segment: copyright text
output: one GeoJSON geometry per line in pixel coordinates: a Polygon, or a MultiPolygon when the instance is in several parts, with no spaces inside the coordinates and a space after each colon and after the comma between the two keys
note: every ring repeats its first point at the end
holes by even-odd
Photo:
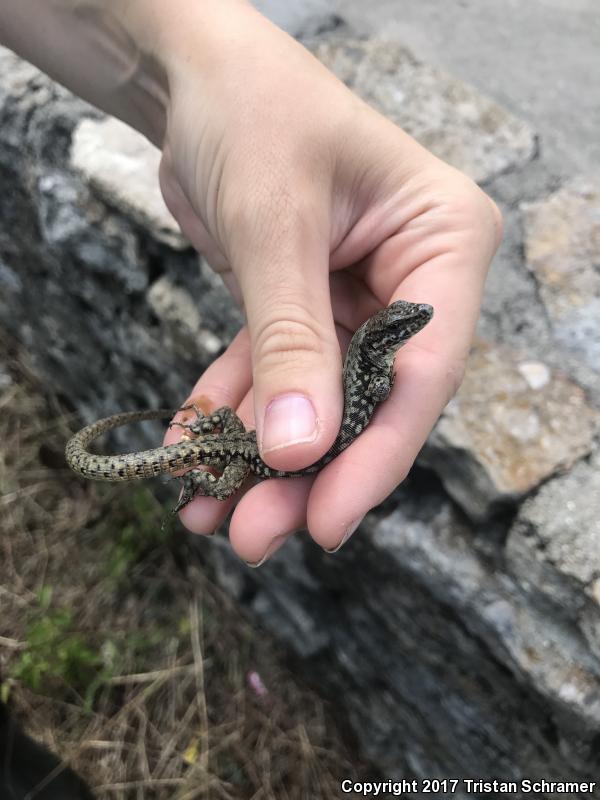
{"type": "Polygon", "coordinates": [[[519,781],[511,781],[472,779],[416,779],[396,781],[353,781],[347,778],[341,782],[341,791],[346,794],[353,793],[365,797],[399,796],[418,793],[427,794],[445,793],[450,796],[458,791],[468,794],[482,794],[491,793],[508,795],[556,793],[554,794],[592,793],[600,783],[592,781],[552,781],[541,779],[523,779],[519,781]]]}

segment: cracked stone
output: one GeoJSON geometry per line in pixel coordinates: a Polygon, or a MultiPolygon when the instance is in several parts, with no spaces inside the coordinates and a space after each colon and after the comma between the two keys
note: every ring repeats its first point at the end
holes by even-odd
{"type": "Polygon", "coordinates": [[[600,451],[596,451],[589,460],[578,463],[568,474],[559,476],[545,484],[534,497],[524,503],[507,539],[506,554],[508,568],[526,592],[551,605],[560,617],[567,617],[578,624],[593,651],[600,657],[600,451]]]}
{"type": "Polygon", "coordinates": [[[350,88],[372,106],[396,123],[439,157],[465,172],[478,182],[484,182],[501,173],[523,165],[536,154],[536,136],[529,126],[502,107],[470,86],[438,68],[418,61],[408,50],[396,42],[378,38],[351,38],[334,32],[330,37],[310,44],[311,51],[350,88]]]}
{"type": "MultiPolygon", "coordinates": [[[[321,663],[323,682],[346,713],[364,753],[388,775],[407,762],[417,775],[432,775],[432,763],[442,774],[448,751],[458,772],[476,763],[488,774],[511,775],[543,769],[568,770],[592,748],[600,723],[599,679],[597,664],[577,631],[532,604],[517,582],[479,553],[479,536],[435,484],[414,483],[413,475],[398,491],[393,509],[381,517],[381,511],[369,514],[351,543],[334,557],[320,555],[297,535],[262,568],[240,579],[236,559],[222,539],[217,540],[216,563],[220,581],[249,597],[262,625],[279,635],[311,671],[321,663]],[[539,712],[559,722],[551,746],[530,734],[545,727],[539,712]],[[583,741],[574,741],[570,719],[583,741]],[[573,740],[573,753],[566,745],[573,740]]],[[[595,752],[589,755],[592,770],[597,763],[595,752]]]]}
{"type": "Polygon", "coordinates": [[[535,203],[521,204],[525,233],[525,252],[528,268],[534,275],[556,339],[575,353],[594,370],[600,372],[600,179],[581,177],[572,181],[546,199],[535,203]]]}
{"type": "Polygon", "coordinates": [[[472,352],[464,382],[458,394],[448,405],[423,450],[420,461],[438,473],[448,492],[473,519],[483,519],[500,506],[518,501],[555,473],[568,468],[591,451],[594,435],[600,426],[600,414],[588,405],[583,390],[564,376],[549,369],[544,363],[531,361],[506,348],[479,341],[472,352]]]}
{"type": "Polygon", "coordinates": [[[165,204],[159,187],[158,176],[160,153],[145,137],[116,118],[100,119],[83,119],[74,131],[71,155],[72,165],[81,172],[100,195],[110,204],[118,208],[148,230],[158,240],[177,250],[188,248],[189,244],[165,204]]]}

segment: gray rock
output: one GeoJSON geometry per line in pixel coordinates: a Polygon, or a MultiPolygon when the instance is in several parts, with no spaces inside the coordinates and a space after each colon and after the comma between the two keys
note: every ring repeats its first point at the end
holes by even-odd
{"type": "Polygon", "coordinates": [[[324,554],[298,536],[261,569],[243,572],[223,539],[214,554],[220,579],[240,596],[248,598],[261,624],[283,639],[321,689],[327,691],[336,704],[342,703],[363,750],[388,777],[398,779],[412,775],[426,777],[481,774],[502,779],[530,776],[594,775],[598,764],[595,738],[600,730],[600,664],[576,632],[529,603],[527,594],[501,570],[501,552],[491,558],[485,541],[490,529],[475,532],[439,491],[418,475],[398,491],[386,512],[370,515],[350,543],[334,556],[324,554]]]}
{"type": "Polygon", "coordinates": [[[472,351],[465,379],[457,395],[448,405],[425,446],[420,461],[437,472],[449,493],[473,519],[482,519],[507,504],[513,505],[557,471],[567,469],[591,450],[594,434],[600,427],[600,414],[588,405],[583,390],[559,373],[553,372],[543,363],[523,356],[507,348],[479,341],[472,351]]]}
{"type": "Polygon", "coordinates": [[[530,127],[493,101],[466,84],[439,69],[417,61],[408,50],[396,42],[374,37],[362,38],[334,35],[309,45],[316,56],[358,95],[413,136],[436,155],[467,173],[478,182],[488,181],[495,175],[522,165],[533,157],[536,151],[536,138],[530,127]]]}
{"type": "MultiPolygon", "coordinates": [[[[199,375],[238,328],[241,320],[219,280],[210,274],[190,249],[175,251],[158,237],[155,223],[131,202],[121,204],[99,191],[92,174],[85,174],[71,165],[71,136],[92,113],[89,107],[5,50],[0,52],[3,69],[0,96],[0,173],[6,188],[0,196],[0,325],[26,346],[40,375],[55,387],[88,420],[120,409],[175,405],[185,397],[199,375]],[[179,300],[188,299],[178,312],[168,303],[164,289],[168,286],[179,300]],[[199,311],[201,300],[207,300],[207,309],[201,316],[199,311]]],[[[160,442],[159,426],[119,431],[113,444],[123,447],[137,447],[160,442]]],[[[131,153],[126,165],[144,172],[150,168],[143,158],[136,160],[131,153]]]]}
{"type": "Polygon", "coordinates": [[[589,459],[576,465],[568,474],[558,477],[544,485],[537,494],[523,505],[508,537],[506,551],[508,568],[526,592],[542,603],[555,617],[576,623],[586,638],[591,649],[600,660],[600,450],[589,459]]]}
{"type": "Polygon", "coordinates": [[[556,339],[583,360],[596,371],[600,372],[600,178],[581,177],[573,180],[549,197],[534,203],[525,203],[521,207],[525,232],[525,252],[528,267],[534,275],[556,339]]]}
{"type": "Polygon", "coordinates": [[[153,283],[147,294],[148,303],[164,327],[168,348],[185,356],[189,353],[194,351],[199,341],[206,352],[212,355],[218,354],[223,348],[223,342],[209,330],[203,328],[199,305],[185,288],[177,286],[168,276],[164,276],[153,283]]]}
{"type": "MultiPolygon", "coordinates": [[[[6,287],[7,293],[7,298],[12,294],[19,294],[22,290],[22,282],[16,271],[0,260],[0,286],[6,287]]],[[[0,296],[0,303],[2,302],[2,298],[0,296]]]]}
{"type": "Polygon", "coordinates": [[[145,137],[116,118],[83,119],[74,130],[71,157],[73,166],[82,173],[86,181],[97,190],[108,203],[117,207],[145,228],[159,240],[176,249],[183,249],[190,246],[165,204],[158,184],[158,172],[161,154],[145,137]]]}
{"type": "Polygon", "coordinates": [[[14,382],[12,376],[5,365],[0,364],[0,395],[6,391],[11,388],[14,382]]]}

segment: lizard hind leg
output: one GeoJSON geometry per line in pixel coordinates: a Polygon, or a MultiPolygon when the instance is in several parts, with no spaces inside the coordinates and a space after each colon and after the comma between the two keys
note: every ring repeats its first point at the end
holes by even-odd
{"type": "Polygon", "coordinates": [[[181,407],[179,411],[193,409],[196,415],[196,419],[190,423],[171,422],[169,427],[180,427],[185,429],[196,435],[209,434],[215,432],[215,428],[220,428],[221,432],[226,435],[233,433],[244,432],[245,428],[242,422],[237,415],[231,408],[226,406],[215,410],[209,414],[205,414],[194,404],[181,407]]]}
{"type": "Polygon", "coordinates": [[[177,513],[197,496],[207,496],[214,497],[219,500],[224,500],[230,497],[243,483],[249,472],[248,464],[240,459],[231,463],[224,468],[222,474],[217,477],[207,470],[193,469],[182,476],[183,488],[181,496],[172,513],[177,513]]]}

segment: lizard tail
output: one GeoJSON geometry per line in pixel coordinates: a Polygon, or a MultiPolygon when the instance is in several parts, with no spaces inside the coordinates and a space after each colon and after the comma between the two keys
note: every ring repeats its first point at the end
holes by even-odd
{"type": "MultiPolygon", "coordinates": [[[[164,471],[158,462],[153,467],[151,460],[146,457],[154,452],[153,450],[132,454],[124,454],[120,456],[101,456],[90,453],[88,449],[89,444],[104,433],[124,425],[140,421],[171,418],[178,410],[170,409],[155,409],[142,411],[126,412],[102,419],[83,428],[68,441],[65,450],[65,457],[70,467],[81,476],[97,480],[122,481],[154,476],[164,471]]],[[[159,448],[162,452],[166,448],[159,448]]]]}

